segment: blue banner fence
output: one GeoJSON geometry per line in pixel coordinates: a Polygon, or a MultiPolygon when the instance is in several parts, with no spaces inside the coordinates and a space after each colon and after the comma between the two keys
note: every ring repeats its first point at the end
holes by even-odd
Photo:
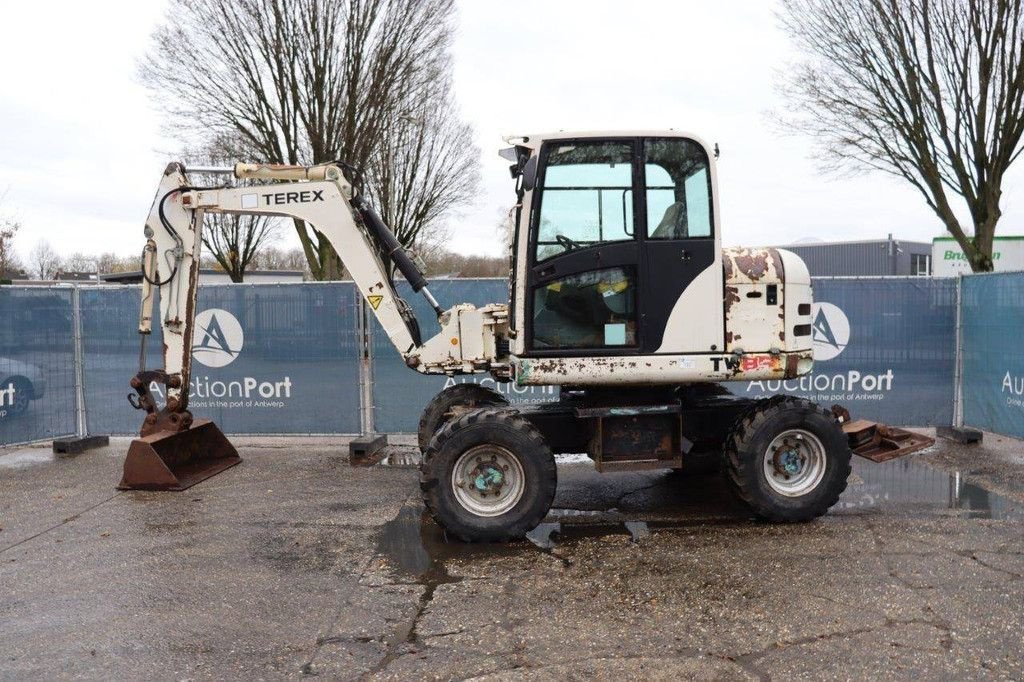
{"type": "MultiPolygon", "coordinates": [[[[1024,308],[1024,273],[946,278],[819,278],[814,281],[813,339],[817,358],[813,374],[787,382],[743,382],[730,385],[733,391],[755,395],[782,392],[806,396],[825,405],[844,404],[858,417],[904,425],[967,425],[1024,438],[1024,308]]],[[[486,375],[452,378],[423,376],[407,369],[349,281],[332,283],[209,285],[200,288],[190,404],[196,414],[216,420],[226,432],[236,434],[299,434],[412,433],[427,401],[445,386],[465,380],[492,385],[512,402],[558,400],[558,388],[496,384],[486,375]]],[[[88,434],[130,435],[137,431],[142,415],[127,405],[128,383],[139,363],[137,286],[3,287],[0,297],[0,445],[88,434]]],[[[505,279],[436,280],[430,287],[443,307],[463,302],[479,304],[508,300],[505,279]]],[[[425,339],[440,330],[423,299],[402,288],[419,319],[425,339]]],[[[161,366],[159,330],[148,340],[147,366],[161,366]]]]}
{"type": "Polygon", "coordinates": [[[994,273],[964,277],[961,286],[959,312],[959,363],[957,368],[961,390],[957,392],[955,423],[1024,439],[1024,273],[994,273]]]}

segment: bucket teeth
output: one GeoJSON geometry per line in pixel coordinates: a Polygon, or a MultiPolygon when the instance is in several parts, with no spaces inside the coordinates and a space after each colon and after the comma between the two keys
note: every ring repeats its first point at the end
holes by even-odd
{"type": "Polygon", "coordinates": [[[124,465],[123,476],[118,488],[125,489],[181,491],[242,461],[234,447],[212,421],[197,418],[189,428],[181,431],[163,431],[132,440],[124,465]]]}

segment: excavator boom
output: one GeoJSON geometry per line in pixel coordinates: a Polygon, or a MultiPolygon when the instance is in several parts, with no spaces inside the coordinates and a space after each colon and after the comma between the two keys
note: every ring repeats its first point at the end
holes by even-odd
{"type": "Polygon", "coordinates": [[[226,460],[238,456],[211,422],[202,422],[202,431],[213,435],[199,438],[188,406],[197,293],[204,216],[209,213],[287,217],[309,224],[333,244],[373,315],[408,366],[422,373],[453,375],[489,371],[507,375],[507,358],[499,357],[499,338],[507,332],[507,307],[498,303],[480,308],[462,303],[445,312],[430,292],[424,276],[384,222],[337,165],[299,166],[239,164],[232,168],[199,168],[189,171],[181,163],[171,163],[163,174],[144,230],[147,240],[142,259],[143,282],[139,329],[142,336],[139,373],[130,382],[137,395],[131,403],[147,413],[138,439],[132,443],[121,487],[176,488],[159,464],[170,470],[188,468],[195,483],[203,478],[196,463],[204,458],[203,442],[218,442],[210,463],[223,469],[226,460]],[[413,310],[397,292],[391,273],[392,263],[416,292],[424,296],[437,315],[442,332],[424,343],[413,310]],[[145,368],[145,339],[153,330],[155,292],[159,290],[159,321],[163,334],[163,370],[145,368]],[[187,178],[192,175],[229,176],[262,184],[213,187],[192,186],[187,178]],[[151,391],[154,382],[164,386],[165,404],[159,408],[151,391]],[[160,479],[148,485],[145,479],[160,479]]]}

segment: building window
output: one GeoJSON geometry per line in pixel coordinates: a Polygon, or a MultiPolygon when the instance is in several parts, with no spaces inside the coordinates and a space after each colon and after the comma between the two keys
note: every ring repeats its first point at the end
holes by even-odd
{"type": "Polygon", "coordinates": [[[914,276],[929,276],[931,273],[931,256],[928,254],[911,254],[911,270],[910,274],[914,276]]]}

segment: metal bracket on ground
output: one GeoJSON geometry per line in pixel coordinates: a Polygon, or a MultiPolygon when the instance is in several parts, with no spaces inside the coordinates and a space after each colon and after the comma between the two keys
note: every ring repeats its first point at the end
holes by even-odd
{"type": "Polygon", "coordinates": [[[974,444],[983,442],[983,433],[979,430],[967,427],[957,426],[941,426],[936,428],[936,434],[941,438],[962,444],[974,444]]]}
{"type": "Polygon", "coordinates": [[[107,446],[109,443],[109,437],[105,435],[93,435],[91,436],[73,436],[55,439],[52,444],[53,452],[61,456],[70,456],[79,454],[89,449],[107,446]]]}
{"type": "Polygon", "coordinates": [[[367,434],[353,439],[349,444],[351,466],[368,467],[376,464],[383,458],[388,441],[385,434],[367,434]]]}

